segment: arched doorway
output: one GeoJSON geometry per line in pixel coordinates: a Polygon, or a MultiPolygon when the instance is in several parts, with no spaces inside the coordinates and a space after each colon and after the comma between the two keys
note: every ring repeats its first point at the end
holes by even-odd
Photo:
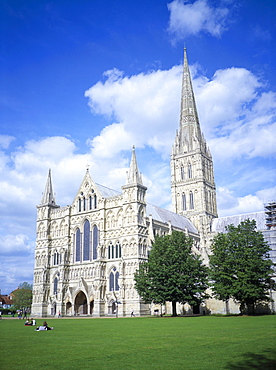
{"type": "Polygon", "coordinates": [[[71,302],[67,302],[66,305],[66,315],[70,316],[71,314],[72,316],[72,306],[71,302]]]}
{"type": "Polygon", "coordinates": [[[75,316],[76,315],[87,315],[87,299],[85,295],[82,291],[80,291],[75,298],[74,307],[75,316]]]}
{"type": "Polygon", "coordinates": [[[114,302],[113,300],[109,302],[108,310],[108,314],[114,314],[112,315],[116,314],[116,307],[117,309],[115,301],[114,302]]]}
{"type": "Polygon", "coordinates": [[[56,314],[56,304],[55,302],[51,308],[51,316],[55,316],[56,314]]]}
{"type": "Polygon", "coordinates": [[[94,300],[93,300],[91,301],[90,302],[90,315],[94,314],[93,313],[94,305],[94,300]]]}

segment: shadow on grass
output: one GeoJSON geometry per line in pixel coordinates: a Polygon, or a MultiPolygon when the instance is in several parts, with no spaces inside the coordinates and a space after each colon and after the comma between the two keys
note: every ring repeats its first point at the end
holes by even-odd
{"type": "Polygon", "coordinates": [[[244,359],[238,362],[234,363],[229,363],[225,368],[225,369],[232,370],[246,370],[253,369],[272,370],[276,369],[276,355],[275,351],[270,350],[266,350],[263,354],[248,353],[244,354],[244,359]]]}

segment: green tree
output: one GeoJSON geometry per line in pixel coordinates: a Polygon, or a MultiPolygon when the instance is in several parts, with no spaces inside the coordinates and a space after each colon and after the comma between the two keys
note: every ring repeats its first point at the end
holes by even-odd
{"type": "Polygon", "coordinates": [[[240,223],[237,227],[229,225],[225,234],[221,233],[215,236],[212,245],[212,254],[210,257],[210,276],[215,297],[227,302],[231,297],[241,304],[241,313],[245,308],[248,313],[254,313],[256,303],[270,300],[269,295],[269,291],[275,284],[271,278],[272,272],[272,262],[269,258],[270,247],[265,241],[262,233],[256,230],[256,224],[255,220],[247,220],[240,223]]]}
{"type": "Polygon", "coordinates": [[[20,289],[27,289],[32,290],[32,284],[30,284],[26,282],[22,283],[17,287],[20,289]]]}
{"type": "Polygon", "coordinates": [[[208,269],[202,262],[192,251],[193,240],[181,232],[173,231],[171,235],[167,235],[162,237],[157,237],[151,251],[147,262],[142,263],[135,274],[135,287],[140,296],[147,302],[153,302],[157,304],[163,304],[167,301],[172,302],[172,308],[173,316],[177,316],[176,309],[176,302],[187,303],[194,307],[199,304],[208,296],[205,292],[208,286],[208,269]]]}
{"type": "Polygon", "coordinates": [[[23,282],[25,283],[20,284],[18,288],[13,293],[13,297],[12,302],[13,300],[13,306],[15,309],[19,309],[26,310],[31,308],[32,300],[32,285],[27,283],[28,282],[23,282]]]}

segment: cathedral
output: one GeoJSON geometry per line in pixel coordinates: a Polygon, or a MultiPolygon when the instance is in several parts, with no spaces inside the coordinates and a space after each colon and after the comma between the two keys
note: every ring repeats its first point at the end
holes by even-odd
{"type": "MultiPolygon", "coordinates": [[[[142,262],[146,261],[153,242],[156,235],[162,236],[170,233],[174,230],[184,232],[194,240],[193,252],[200,255],[207,264],[211,237],[217,231],[211,226],[217,217],[216,192],[212,156],[201,131],[185,48],[182,84],[180,123],[172,149],[171,160],[171,176],[172,212],[146,202],[146,191],[138,166],[134,147],[133,147],[127,179],[120,192],[116,191],[94,182],[87,169],[79,189],[71,205],[63,207],[57,205],[54,194],[50,170],[41,202],[37,207],[37,226],[33,288],[32,317],[44,317],[60,314],[64,316],[130,316],[132,311],[138,316],[153,314],[157,311],[155,306],[144,303],[134,288],[134,274],[142,262]]],[[[196,313],[215,312],[224,312],[223,303],[211,299],[196,309],[196,313]]],[[[190,308],[178,304],[178,313],[193,312],[190,308]]],[[[164,310],[169,313],[169,305],[164,310]]]]}

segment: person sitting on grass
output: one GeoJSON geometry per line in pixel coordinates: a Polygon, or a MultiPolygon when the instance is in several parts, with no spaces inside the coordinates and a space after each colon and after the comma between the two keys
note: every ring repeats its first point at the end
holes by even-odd
{"type": "Polygon", "coordinates": [[[30,320],[26,320],[24,325],[27,326],[32,326],[32,321],[30,320]]]}
{"type": "Polygon", "coordinates": [[[53,327],[49,327],[46,321],[44,321],[43,324],[43,326],[40,326],[36,328],[36,331],[52,330],[55,328],[53,327]]]}

